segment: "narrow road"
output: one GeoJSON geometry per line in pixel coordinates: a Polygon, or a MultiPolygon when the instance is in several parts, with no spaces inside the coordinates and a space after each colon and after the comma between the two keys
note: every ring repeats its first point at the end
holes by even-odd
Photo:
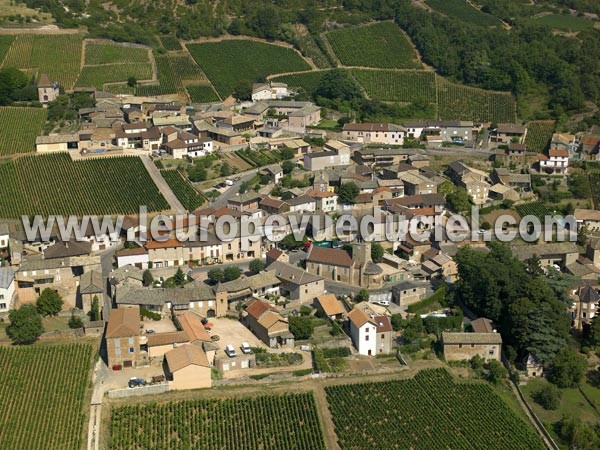
{"type": "Polygon", "coordinates": [[[147,155],[141,154],[139,156],[151,177],[156,185],[171,207],[172,210],[178,213],[184,213],[186,210],[177,198],[162,176],[160,172],[147,155]]]}

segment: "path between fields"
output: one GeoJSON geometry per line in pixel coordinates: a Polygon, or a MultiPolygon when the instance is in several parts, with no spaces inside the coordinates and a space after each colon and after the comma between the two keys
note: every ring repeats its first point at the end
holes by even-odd
{"type": "Polygon", "coordinates": [[[173,210],[177,212],[185,212],[186,210],[175,195],[155,165],[147,155],[138,155],[142,161],[152,179],[173,210]]]}

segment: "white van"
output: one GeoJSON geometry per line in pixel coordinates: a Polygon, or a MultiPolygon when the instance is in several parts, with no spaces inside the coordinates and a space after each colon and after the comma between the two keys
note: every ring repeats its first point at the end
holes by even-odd
{"type": "Polygon", "coordinates": [[[235,357],[236,355],[236,353],[234,348],[232,345],[228,344],[225,349],[225,353],[230,357],[235,357]]]}
{"type": "Polygon", "coordinates": [[[241,345],[241,349],[244,354],[248,354],[252,353],[252,349],[251,348],[247,342],[243,342],[241,345]]]}

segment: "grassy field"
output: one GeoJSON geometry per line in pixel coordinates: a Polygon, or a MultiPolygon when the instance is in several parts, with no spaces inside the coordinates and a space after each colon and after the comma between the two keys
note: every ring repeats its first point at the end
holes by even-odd
{"type": "Polygon", "coordinates": [[[399,27],[392,22],[382,22],[371,25],[342,29],[329,32],[326,35],[337,56],[343,65],[352,66],[361,66],[381,68],[403,68],[408,69],[421,68],[416,52],[399,27]]]}
{"type": "Polygon", "coordinates": [[[491,15],[484,13],[470,5],[464,0],[426,0],[426,3],[435,10],[453,18],[473,24],[483,26],[498,26],[502,24],[497,18],[491,15]]]}
{"type": "Polygon", "coordinates": [[[351,73],[371,98],[385,101],[406,102],[414,102],[435,103],[436,99],[436,80],[434,72],[422,71],[367,70],[363,69],[353,69],[351,73]]]}
{"type": "Polygon", "coordinates": [[[46,120],[46,110],[41,108],[4,107],[0,107],[0,156],[31,152],[35,151],[35,139],[41,132],[46,120]],[[27,127],[22,125],[27,123],[27,127]]]}
{"type": "Polygon", "coordinates": [[[500,122],[516,122],[516,104],[514,96],[509,93],[491,91],[487,91],[475,88],[448,82],[438,77],[438,102],[439,118],[443,120],[466,120],[500,122]]]}
{"type": "Polygon", "coordinates": [[[0,25],[3,25],[5,22],[20,23],[10,18],[16,18],[18,15],[26,18],[26,24],[37,25],[54,23],[54,19],[50,13],[27,7],[24,3],[16,2],[13,0],[0,0],[0,25]],[[27,20],[31,20],[28,23],[27,20]]]}
{"type": "Polygon", "coordinates": [[[564,31],[571,31],[573,32],[590,30],[594,28],[594,22],[588,19],[569,14],[551,14],[533,19],[533,23],[541,25],[545,25],[551,28],[564,31]]]}
{"type": "Polygon", "coordinates": [[[104,83],[114,83],[127,81],[129,77],[134,77],[138,80],[148,80],[152,79],[152,67],[150,63],[121,63],[117,64],[109,64],[93,66],[84,66],[75,86],[80,87],[94,87],[102,91],[104,83]]]}
{"type": "Polygon", "coordinates": [[[140,205],[147,205],[149,211],[167,210],[169,206],[147,172],[141,160],[137,157],[98,158],[74,162],[66,152],[40,156],[30,156],[0,163],[0,218],[19,218],[23,215],[47,215],[126,214],[137,212],[140,205]]]}
{"type": "Polygon", "coordinates": [[[2,67],[16,67],[20,69],[38,69],[38,73],[47,73],[52,81],[56,81],[66,89],[72,89],[79,74],[83,38],[81,34],[45,35],[21,34],[16,36],[2,63],[2,67]]]}
{"type": "Polygon", "coordinates": [[[352,384],[326,387],[327,396],[341,450],[365,450],[373,448],[425,450],[438,449],[520,449],[545,449],[544,444],[534,431],[500,398],[487,383],[456,383],[448,372],[442,369],[420,371],[413,379],[374,383],[352,384]]]}
{"type": "Polygon", "coordinates": [[[149,63],[148,49],[144,48],[107,42],[86,42],[85,65],[113,64],[114,63],[149,63]]]}
{"type": "Polygon", "coordinates": [[[221,400],[192,400],[175,402],[126,406],[114,408],[111,412],[109,449],[114,450],[159,448],[165,450],[197,449],[212,450],[232,449],[239,450],[326,450],[314,397],[309,393],[298,394],[261,396],[249,398],[233,398],[221,400]]]}
{"type": "Polygon", "coordinates": [[[67,344],[11,348],[1,347],[0,352],[0,433],[0,447],[4,450],[45,450],[49,449],[80,450],[83,446],[87,430],[86,413],[89,404],[86,400],[90,380],[94,350],[91,344],[67,344]]]}
{"type": "Polygon", "coordinates": [[[311,67],[293,50],[288,48],[246,40],[226,40],[219,42],[212,42],[196,44],[188,44],[187,46],[194,59],[211,81],[222,98],[227,98],[241,81],[253,82],[270,74],[307,70],[311,67]]]}
{"type": "Polygon", "coordinates": [[[182,96],[186,96],[185,83],[208,83],[208,80],[200,68],[187,53],[181,52],[155,56],[158,75],[159,85],[149,86],[137,86],[136,93],[140,95],[148,95],[179,94],[182,96]]]}
{"type": "Polygon", "coordinates": [[[217,102],[220,100],[217,94],[214,90],[211,85],[187,85],[186,89],[189,95],[190,101],[193,103],[200,103],[217,102]]]}

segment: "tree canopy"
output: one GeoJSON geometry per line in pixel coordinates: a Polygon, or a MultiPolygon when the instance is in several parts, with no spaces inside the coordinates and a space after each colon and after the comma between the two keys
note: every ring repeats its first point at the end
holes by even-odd
{"type": "Polygon", "coordinates": [[[42,319],[35,306],[29,304],[25,304],[18,309],[14,309],[9,312],[9,319],[10,323],[6,329],[7,334],[14,344],[21,345],[31,344],[35,342],[43,332],[42,319]]]}
{"type": "Polygon", "coordinates": [[[36,302],[36,306],[39,313],[43,316],[49,316],[58,314],[61,310],[64,302],[58,292],[50,288],[47,288],[42,291],[36,302]]]}

